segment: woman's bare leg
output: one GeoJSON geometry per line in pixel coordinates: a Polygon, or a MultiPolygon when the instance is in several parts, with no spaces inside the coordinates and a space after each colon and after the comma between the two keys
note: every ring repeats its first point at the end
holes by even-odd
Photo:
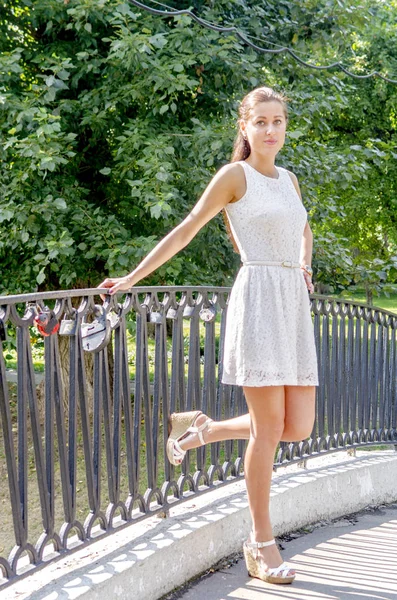
{"type": "MultiPolygon", "coordinates": [[[[253,524],[254,541],[267,541],[273,538],[269,512],[270,489],[275,451],[280,441],[299,441],[309,436],[312,430],[315,413],[315,386],[270,386],[259,388],[246,387],[244,390],[250,413],[231,419],[212,423],[204,432],[204,438],[207,443],[229,439],[250,439],[245,458],[245,474],[253,524]]],[[[270,546],[259,550],[266,567],[277,567],[283,561],[276,546],[270,546]]],[[[186,443],[185,449],[196,447],[200,444],[195,433],[181,442],[181,446],[186,443]]],[[[197,426],[208,418],[201,414],[196,421],[197,426]]]]}
{"type": "MultiPolygon", "coordinates": [[[[285,386],[285,420],[284,429],[280,440],[288,442],[303,440],[310,435],[313,426],[315,411],[315,386],[285,386]]],[[[250,435],[250,419],[249,412],[245,414],[231,419],[220,421],[213,421],[203,433],[204,441],[208,443],[234,439],[249,439],[250,435]]],[[[193,449],[201,445],[197,435],[192,434],[181,441],[180,445],[183,450],[193,449]]],[[[200,415],[196,421],[197,426],[201,425],[207,418],[207,415],[200,415]]]]}
{"type": "Polygon", "coordinates": [[[284,429],[282,437],[282,441],[300,441],[306,439],[311,435],[315,418],[315,386],[285,386],[285,416],[284,429]]]}
{"type": "Polygon", "coordinates": [[[250,419],[249,412],[245,414],[231,419],[220,421],[213,421],[209,427],[208,432],[208,442],[214,442],[235,439],[249,439],[250,431],[250,419]]]}
{"type": "MultiPolygon", "coordinates": [[[[272,540],[273,536],[269,510],[271,482],[275,452],[284,430],[285,412],[285,391],[284,386],[270,386],[258,388],[245,387],[244,391],[249,410],[251,426],[250,436],[244,460],[244,471],[252,520],[252,541],[265,542],[272,540]]],[[[278,567],[283,561],[276,545],[272,545],[259,550],[266,567],[278,567]]]]}
{"type": "MultiPolygon", "coordinates": [[[[248,413],[231,419],[220,421],[212,421],[209,425],[203,432],[203,438],[207,444],[208,443],[234,439],[249,439],[250,423],[250,417],[248,413]]],[[[180,446],[183,450],[193,449],[202,445],[197,434],[190,434],[179,442],[180,446]]],[[[198,416],[195,422],[195,426],[199,426],[209,418],[205,414],[198,416]]]]}

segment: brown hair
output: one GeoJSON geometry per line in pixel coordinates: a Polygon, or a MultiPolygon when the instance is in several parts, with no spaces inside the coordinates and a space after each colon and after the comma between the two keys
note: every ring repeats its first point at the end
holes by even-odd
{"type": "MultiPolygon", "coordinates": [[[[269,87],[261,87],[253,90],[246,95],[241,102],[239,108],[239,115],[238,124],[242,121],[247,121],[254,106],[259,103],[266,102],[276,101],[281,104],[286,119],[288,120],[287,99],[283,94],[277,92],[269,87]]],[[[231,162],[235,162],[245,160],[249,157],[251,150],[249,142],[244,137],[239,126],[237,135],[234,144],[231,158],[231,162]]],[[[225,210],[223,210],[223,217],[225,222],[226,230],[236,252],[239,253],[237,245],[232,234],[229,221],[225,210]]]]}

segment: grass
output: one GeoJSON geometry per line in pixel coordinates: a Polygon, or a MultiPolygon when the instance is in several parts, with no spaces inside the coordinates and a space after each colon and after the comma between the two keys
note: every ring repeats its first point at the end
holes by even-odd
{"type": "MultiPolygon", "coordinates": [[[[373,301],[373,306],[392,312],[395,312],[397,315],[397,294],[392,294],[388,297],[384,295],[374,296],[373,301]]],[[[364,291],[359,291],[355,292],[346,292],[342,293],[340,297],[360,303],[366,304],[366,297],[364,291]]]]}

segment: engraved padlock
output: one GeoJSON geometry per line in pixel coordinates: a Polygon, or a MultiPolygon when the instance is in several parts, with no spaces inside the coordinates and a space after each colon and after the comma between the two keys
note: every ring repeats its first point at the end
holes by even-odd
{"type": "Polygon", "coordinates": [[[101,306],[96,305],[95,317],[92,322],[87,323],[85,315],[83,318],[81,326],[81,333],[83,349],[88,352],[99,352],[108,345],[111,335],[111,329],[109,321],[107,318],[105,310],[101,306]]]}
{"type": "Polygon", "coordinates": [[[199,313],[199,315],[200,319],[206,322],[209,322],[215,319],[217,311],[216,310],[215,306],[211,304],[205,307],[202,307],[199,313]]]}

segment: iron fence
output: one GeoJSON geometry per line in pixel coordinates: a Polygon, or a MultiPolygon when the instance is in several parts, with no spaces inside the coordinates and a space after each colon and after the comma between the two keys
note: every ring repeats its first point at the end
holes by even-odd
{"type": "MultiPolygon", "coordinates": [[[[0,331],[3,341],[0,357],[0,457],[2,522],[0,563],[3,586],[55,558],[91,542],[95,537],[159,512],[166,513],[171,505],[243,476],[244,440],[231,440],[190,451],[180,467],[171,466],[165,457],[168,415],[174,411],[200,409],[216,420],[241,415],[247,410],[241,388],[221,384],[223,343],[229,288],[198,287],[136,288],[118,299],[107,297],[102,306],[97,290],[75,290],[0,297],[0,331]]],[[[333,451],[380,444],[397,444],[396,335],[397,315],[354,303],[313,295],[312,308],[320,373],[315,424],[310,440],[280,445],[274,467],[333,451]]]]}

